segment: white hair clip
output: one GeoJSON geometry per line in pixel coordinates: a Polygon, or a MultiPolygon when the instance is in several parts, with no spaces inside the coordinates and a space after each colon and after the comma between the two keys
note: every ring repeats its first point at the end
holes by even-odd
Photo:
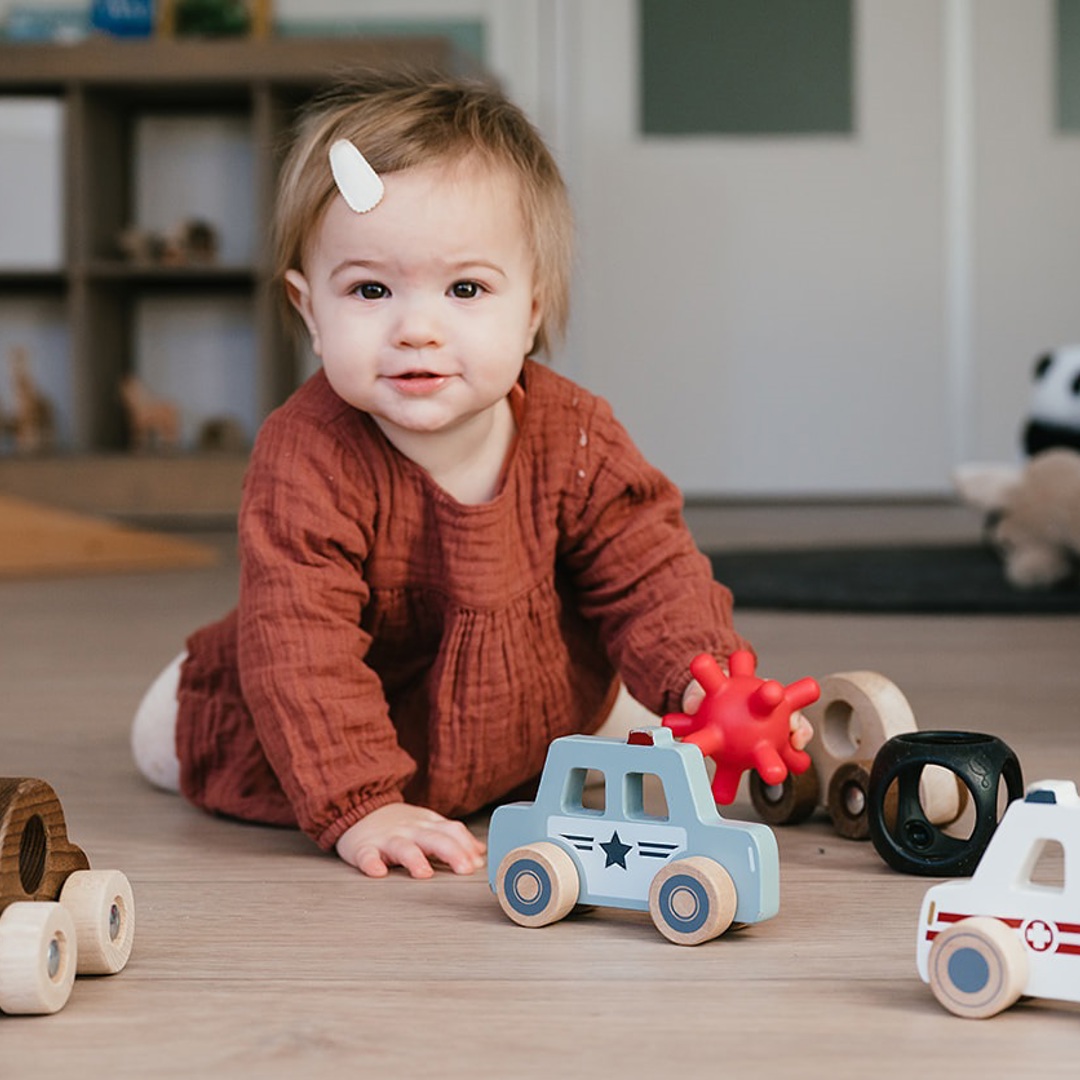
{"type": "Polygon", "coordinates": [[[330,166],[337,187],[348,206],[357,213],[366,213],[378,205],[384,194],[384,183],[363,155],[350,140],[342,139],[333,142],[329,152],[330,166]]]}

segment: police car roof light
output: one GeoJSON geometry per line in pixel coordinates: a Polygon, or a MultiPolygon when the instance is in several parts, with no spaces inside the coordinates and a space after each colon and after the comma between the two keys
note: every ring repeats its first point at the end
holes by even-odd
{"type": "Polygon", "coordinates": [[[1071,780],[1044,779],[1029,783],[1026,788],[1024,802],[1075,807],[1080,805],[1080,794],[1078,794],[1075,782],[1071,780]]]}
{"type": "Polygon", "coordinates": [[[1035,790],[1028,793],[1023,800],[1027,803],[1040,803],[1053,805],[1057,805],[1057,798],[1055,792],[1051,790],[1035,790]]]}

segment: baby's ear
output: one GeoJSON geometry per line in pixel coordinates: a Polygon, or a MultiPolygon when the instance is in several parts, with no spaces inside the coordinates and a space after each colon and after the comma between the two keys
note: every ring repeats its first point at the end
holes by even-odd
{"type": "Polygon", "coordinates": [[[1001,509],[1020,480],[1022,471],[1020,466],[996,463],[974,463],[958,466],[953,473],[954,485],[962,501],[975,508],[985,511],[991,511],[1001,509]]]}
{"type": "Polygon", "coordinates": [[[289,269],[284,276],[286,294],[289,301],[302,318],[307,328],[313,349],[317,355],[321,355],[317,324],[313,315],[309,285],[303,274],[296,270],[289,269]]]}
{"type": "Polygon", "coordinates": [[[527,335],[528,346],[525,355],[530,356],[534,355],[539,349],[539,344],[551,344],[547,342],[538,342],[538,334],[543,323],[544,313],[543,304],[538,294],[533,296],[527,335]]]}

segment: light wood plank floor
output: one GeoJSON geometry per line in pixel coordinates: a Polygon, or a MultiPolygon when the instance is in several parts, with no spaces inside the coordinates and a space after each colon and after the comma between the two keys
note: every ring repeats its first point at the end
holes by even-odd
{"type": "MultiPolygon", "coordinates": [[[[78,981],[66,1010],[50,1018],[0,1017],[0,1077],[478,1077],[1009,1076],[1074,1076],[1080,1043],[1080,1007],[1031,1000],[988,1022],[961,1021],[942,1011],[914,971],[915,920],[927,880],[893,873],[868,845],[839,839],[824,818],[780,831],[783,910],[776,919],[691,950],[666,943],[645,916],[599,911],[540,930],[521,929],[503,918],[482,877],[367,881],[294,834],[213,820],[142,784],[129,763],[126,740],[130,716],[148,680],[177,651],[187,631],[222,612],[235,596],[235,562],[207,570],[0,584],[0,723],[3,774],[43,776],[60,791],[72,835],[99,868],[122,868],[133,882],[138,906],[136,945],[129,967],[117,977],[78,981]]],[[[959,728],[997,733],[1017,751],[1027,778],[1080,778],[1080,620],[1073,618],[907,618],[745,613],[738,621],[761,655],[763,670],[784,680],[862,668],[884,672],[905,691],[923,728],[959,728]]],[[[897,536],[954,538],[977,534],[977,523],[951,507],[793,508],[691,509],[690,520],[705,543],[897,536]]],[[[728,816],[754,816],[743,798],[728,816]]]]}

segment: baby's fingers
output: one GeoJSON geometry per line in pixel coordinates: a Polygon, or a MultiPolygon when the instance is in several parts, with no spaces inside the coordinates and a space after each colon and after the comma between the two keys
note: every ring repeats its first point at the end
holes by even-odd
{"type": "Polygon", "coordinates": [[[383,846],[382,856],[388,863],[402,866],[413,878],[428,878],[433,877],[434,871],[425,852],[427,845],[423,843],[421,838],[415,839],[399,835],[389,838],[383,846]]]}
{"type": "Polygon", "coordinates": [[[336,848],[341,858],[368,876],[380,878],[386,876],[392,866],[399,865],[415,878],[430,878],[434,872],[430,859],[437,859],[457,873],[470,874],[483,864],[484,844],[470,833],[463,823],[445,818],[431,810],[403,803],[390,803],[374,811],[346,830],[337,841],[336,848]]]}
{"type": "Polygon", "coordinates": [[[790,724],[791,731],[790,742],[794,749],[803,750],[813,738],[814,730],[809,721],[799,712],[794,712],[791,717],[790,724]]]}
{"type": "Polygon", "coordinates": [[[682,711],[688,715],[694,715],[698,710],[705,697],[705,693],[704,689],[696,679],[692,679],[684,691],[682,701],[682,711]]]}
{"type": "Polygon", "coordinates": [[[389,871],[388,863],[377,848],[371,846],[358,849],[348,861],[365,875],[373,877],[385,877],[389,871]]]}
{"type": "Polygon", "coordinates": [[[419,842],[428,855],[437,858],[457,874],[471,874],[483,865],[484,847],[461,822],[446,821],[445,825],[426,830],[419,842]]]}

